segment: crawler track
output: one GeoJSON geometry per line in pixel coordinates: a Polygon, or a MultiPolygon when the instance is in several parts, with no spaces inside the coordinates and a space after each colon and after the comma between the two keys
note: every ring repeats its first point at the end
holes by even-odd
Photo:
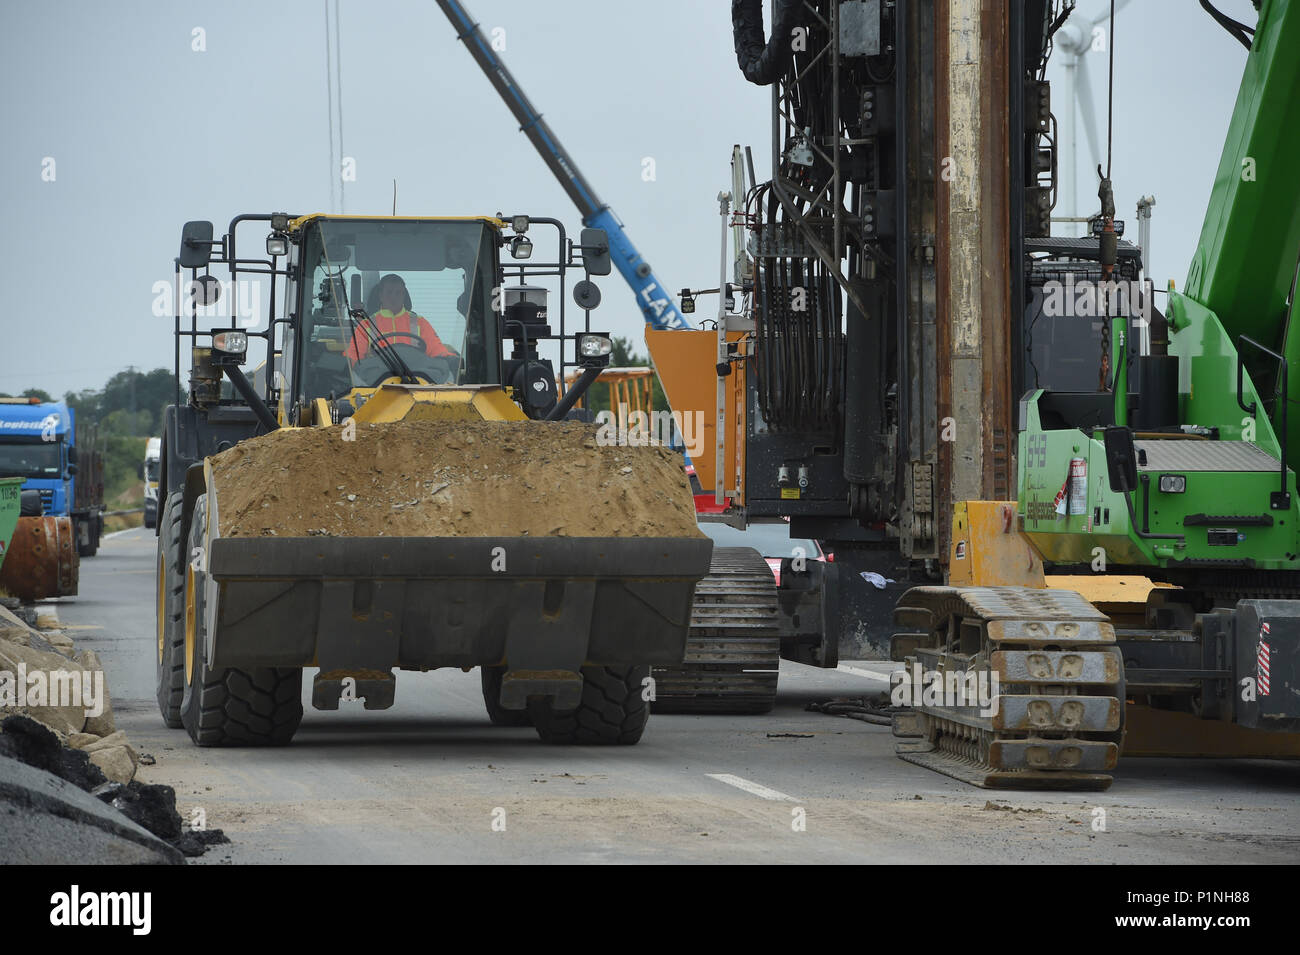
{"type": "Polygon", "coordinates": [[[1125,692],[1122,660],[1110,621],[1076,592],[1012,587],[957,588],[921,587],[907,591],[895,611],[895,622],[909,631],[895,635],[892,657],[924,672],[988,673],[997,675],[997,693],[991,707],[922,704],[894,717],[899,757],[984,788],[1076,790],[1108,789],[1122,742],[1125,692]]]}
{"type": "Polygon", "coordinates": [[[714,548],[709,575],[697,584],[685,662],[681,667],[654,668],[655,696],[653,712],[684,713],[764,713],[772,710],[776,695],[780,656],[779,636],[776,626],[778,609],[776,587],[772,572],[760,554],[751,548],[714,548]]]}

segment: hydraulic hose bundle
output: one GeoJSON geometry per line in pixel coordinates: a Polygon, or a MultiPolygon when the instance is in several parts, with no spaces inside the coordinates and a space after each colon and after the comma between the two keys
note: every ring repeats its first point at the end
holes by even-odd
{"type": "Polygon", "coordinates": [[[770,40],[765,37],[763,19],[763,0],[732,0],[733,37],[738,63],[746,79],[758,85],[770,85],[783,75],[791,60],[793,51],[791,32],[802,5],[802,0],[776,0],[772,36],[770,40]]]}
{"type": "Polygon", "coordinates": [[[773,430],[812,433],[834,431],[843,377],[843,354],[840,331],[839,297],[823,264],[817,259],[781,257],[762,260],[759,272],[755,320],[757,376],[756,385],[759,408],[765,422],[773,430]]]}

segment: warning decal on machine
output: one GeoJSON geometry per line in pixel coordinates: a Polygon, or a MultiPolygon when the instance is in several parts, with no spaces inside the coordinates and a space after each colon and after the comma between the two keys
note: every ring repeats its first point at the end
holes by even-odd
{"type": "Polygon", "coordinates": [[[1087,510],[1087,463],[1086,459],[1076,457],[1071,459],[1067,478],[1054,500],[1055,512],[1062,517],[1067,515],[1075,516],[1085,514],[1087,510]]]}
{"type": "Polygon", "coordinates": [[[1261,623],[1260,635],[1257,653],[1257,679],[1259,696],[1270,696],[1269,680],[1270,664],[1270,645],[1266,642],[1265,638],[1270,635],[1270,627],[1268,622],[1261,623]]]}

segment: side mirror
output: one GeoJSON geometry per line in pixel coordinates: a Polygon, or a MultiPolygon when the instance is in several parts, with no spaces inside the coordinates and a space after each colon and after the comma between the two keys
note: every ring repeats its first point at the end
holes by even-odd
{"type": "Polygon", "coordinates": [[[1135,489],[1138,483],[1137,470],[1137,458],[1132,433],[1127,427],[1113,426],[1105,429],[1104,436],[1104,444],[1107,461],[1109,483],[1112,490],[1126,492],[1135,489]]]}
{"type": "Polygon", "coordinates": [[[68,448],[68,459],[70,464],[75,464],[78,460],[78,453],[75,445],[68,448]]]}
{"type": "Polygon", "coordinates": [[[70,463],[67,468],[67,473],[71,476],[75,476],[78,470],[77,464],[70,463]]]}
{"type": "Polygon", "coordinates": [[[179,263],[182,268],[204,268],[209,264],[211,257],[211,244],[214,227],[210,221],[189,221],[183,226],[179,263]]]}
{"type": "Polygon", "coordinates": [[[580,234],[580,244],[582,248],[582,259],[585,271],[591,275],[608,275],[611,271],[611,261],[608,235],[604,229],[596,228],[583,228],[580,234]]]}

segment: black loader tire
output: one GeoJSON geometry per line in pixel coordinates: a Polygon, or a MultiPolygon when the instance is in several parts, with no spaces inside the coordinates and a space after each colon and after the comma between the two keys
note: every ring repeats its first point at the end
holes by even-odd
{"type": "MultiPolygon", "coordinates": [[[[185,621],[187,632],[183,657],[192,660],[188,666],[181,709],[182,722],[194,743],[200,746],[256,746],[285,745],[290,742],[302,719],[302,668],[208,668],[202,649],[205,643],[204,576],[200,562],[191,560],[186,566],[187,575],[185,621]]],[[[194,508],[187,553],[193,555],[206,538],[207,498],[206,494],[199,496],[194,508]]]]}
{"type": "Polygon", "coordinates": [[[157,538],[156,642],[157,700],[165,725],[170,728],[182,728],[181,706],[184,690],[184,651],[185,629],[184,613],[185,585],[185,560],[182,533],[183,491],[169,495],[162,515],[157,538]]]}
{"type": "Polygon", "coordinates": [[[544,742],[556,744],[603,745],[632,745],[640,740],[649,716],[649,703],[643,696],[650,673],[649,665],[635,666],[589,666],[581,668],[584,679],[580,704],[574,710],[555,710],[547,699],[530,700],[527,711],[539,735],[544,742]]]}

